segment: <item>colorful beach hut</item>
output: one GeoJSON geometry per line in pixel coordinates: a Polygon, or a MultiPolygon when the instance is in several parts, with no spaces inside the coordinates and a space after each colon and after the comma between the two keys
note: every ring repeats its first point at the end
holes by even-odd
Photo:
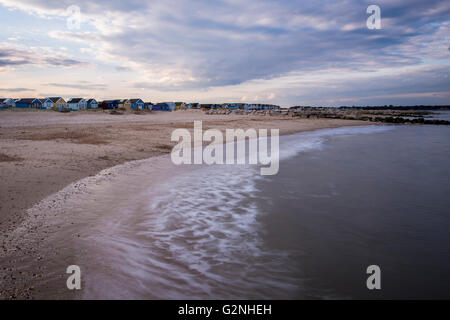
{"type": "Polygon", "coordinates": [[[62,111],[67,108],[67,102],[61,97],[51,97],[47,98],[50,99],[52,101],[53,105],[53,109],[56,111],[62,111]]]}
{"type": "Polygon", "coordinates": [[[130,109],[130,101],[127,99],[123,99],[119,100],[119,102],[118,107],[121,108],[130,109]]]}
{"type": "Polygon", "coordinates": [[[95,99],[92,98],[87,100],[87,109],[97,109],[99,106],[99,104],[96,99],[95,99]]]}
{"type": "Polygon", "coordinates": [[[68,108],[74,111],[85,109],[87,108],[87,101],[83,98],[72,98],[67,102],[68,108]]]}
{"type": "Polygon", "coordinates": [[[119,100],[103,100],[99,105],[100,108],[105,109],[117,109],[119,106],[119,100]]]}
{"type": "Polygon", "coordinates": [[[130,108],[136,110],[140,110],[144,109],[145,105],[145,103],[140,99],[129,99],[130,104],[130,108]]]}
{"type": "Polygon", "coordinates": [[[15,100],[11,98],[0,98],[0,103],[8,107],[14,107],[15,105],[15,100]]]}
{"type": "Polygon", "coordinates": [[[175,109],[175,103],[168,102],[165,102],[161,103],[157,103],[157,104],[153,106],[153,110],[160,111],[174,111],[175,109]]]}
{"type": "Polygon", "coordinates": [[[42,104],[42,109],[52,109],[53,107],[53,103],[51,99],[47,98],[43,98],[38,100],[42,101],[41,102],[42,104]]]}
{"type": "Polygon", "coordinates": [[[42,106],[42,104],[40,100],[36,98],[25,98],[21,99],[18,99],[15,103],[15,107],[18,108],[41,108],[42,106]]]}

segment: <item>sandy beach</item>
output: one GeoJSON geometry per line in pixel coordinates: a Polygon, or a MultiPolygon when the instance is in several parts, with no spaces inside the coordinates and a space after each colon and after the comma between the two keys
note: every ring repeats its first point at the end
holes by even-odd
{"type": "MultiPolygon", "coordinates": [[[[33,298],[38,290],[34,284],[34,278],[39,276],[39,270],[29,270],[20,262],[26,259],[42,260],[39,250],[24,251],[16,245],[12,234],[19,226],[23,227],[28,214],[27,210],[48,196],[81,179],[95,175],[105,169],[128,162],[168,154],[174,144],[170,140],[171,132],[177,128],[193,129],[193,120],[202,120],[204,130],[211,128],[223,130],[230,128],[280,129],[282,135],[319,129],[368,124],[361,121],[326,119],[300,119],[283,116],[239,115],[207,115],[200,111],[133,113],[115,115],[100,111],[64,114],[48,111],[0,111],[0,169],[2,180],[0,187],[0,265],[3,270],[0,280],[0,297],[4,299],[20,299],[33,298]]],[[[42,233],[37,226],[35,232],[44,239],[49,235],[42,233]]]]}

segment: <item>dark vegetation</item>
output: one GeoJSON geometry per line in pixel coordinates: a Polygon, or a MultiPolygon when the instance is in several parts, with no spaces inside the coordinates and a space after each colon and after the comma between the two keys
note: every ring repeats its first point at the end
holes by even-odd
{"type": "Polygon", "coordinates": [[[350,107],[344,106],[336,108],[312,107],[306,106],[308,107],[292,107],[289,110],[293,117],[310,118],[326,118],[333,119],[356,120],[401,124],[405,123],[418,124],[450,125],[450,121],[434,119],[425,119],[424,117],[429,116],[434,114],[433,111],[441,111],[450,110],[450,106],[384,106],[360,107],[356,106],[350,107]]]}

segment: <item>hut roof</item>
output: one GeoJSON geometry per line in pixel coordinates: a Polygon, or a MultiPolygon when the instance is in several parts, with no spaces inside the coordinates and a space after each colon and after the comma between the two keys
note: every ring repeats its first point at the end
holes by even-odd
{"type": "Polygon", "coordinates": [[[63,98],[61,97],[50,97],[47,99],[49,99],[54,103],[55,103],[59,100],[63,98]]]}
{"type": "Polygon", "coordinates": [[[82,98],[73,98],[69,100],[68,103],[78,103],[82,100],[84,99],[82,98]]]}
{"type": "Polygon", "coordinates": [[[32,103],[36,100],[40,101],[38,100],[40,99],[32,98],[22,98],[24,99],[20,99],[15,102],[24,103],[32,103]]]}

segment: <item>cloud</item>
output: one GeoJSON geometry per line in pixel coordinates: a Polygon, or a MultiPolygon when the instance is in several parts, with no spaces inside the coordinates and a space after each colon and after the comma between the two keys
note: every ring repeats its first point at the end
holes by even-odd
{"type": "Polygon", "coordinates": [[[26,88],[0,88],[0,91],[3,92],[20,92],[31,91],[35,91],[34,89],[26,88]]]}
{"type": "Polygon", "coordinates": [[[48,86],[64,88],[78,89],[87,90],[95,90],[106,89],[108,85],[102,84],[100,84],[90,83],[86,81],[81,81],[77,83],[51,83],[45,84],[48,86]]]}
{"type": "MultiPolygon", "coordinates": [[[[85,20],[96,27],[97,32],[81,32],[55,31],[51,33],[52,37],[86,43],[96,48],[94,54],[103,61],[118,62],[120,66],[138,71],[149,82],[162,82],[191,86],[193,82],[200,86],[216,86],[240,83],[252,79],[276,77],[293,70],[311,71],[325,69],[331,65],[356,69],[364,67],[367,61],[371,61],[370,67],[418,63],[418,57],[404,56],[397,50],[398,54],[392,55],[386,50],[407,43],[411,37],[422,35],[422,41],[426,41],[425,36],[434,30],[416,28],[420,24],[443,19],[448,11],[445,1],[414,1],[407,6],[403,1],[382,2],[382,15],[391,21],[389,28],[378,34],[365,28],[365,4],[358,1],[344,1],[337,4],[331,0],[312,4],[304,1],[253,1],[249,2],[227,1],[202,3],[190,1],[133,1],[124,3],[120,1],[98,1],[94,4],[89,1],[77,1],[85,20]],[[349,55],[349,51],[360,53],[360,57],[349,55]],[[438,10],[431,10],[436,7],[442,8],[438,10]],[[423,12],[430,13],[426,17],[423,12]]],[[[15,1],[0,0],[6,5],[44,14],[66,15],[65,10],[73,1],[24,1],[18,6],[15,1]]]]}
{"type": "Polygon", "coordinates": [[[275,99],[276,95],[277,94],[271,93],[267,96],[267,100],[271,100],[275,99]]]}
{"type": "MultiPolygon", "coordinates": [[[[80,8],[83,20],[80,31],[52,30],[48,35],[52,40],[80,47],[81,53],[100,64],[111,65],[113,70],[133,75],[129,82],[132,88],[173,92],[182,90],[198,92],[207,88],[249,87],[258,81],[274,83],[293,74],[300,74],[313,77],[332,70],[330,87],[337,86],[344,91],[332,90],[335,94],[351,94],[338,82],[347,83],[345,76],[349,73],[374,73],[381,69],[392,69],[391,74],[384,75],[386,83],[398,78],[395,73],[405,67],[423,64],[427,60],[438,60],[438,64],[449,64],[449,27],[450,3],[444,0],[380,0],[376,3],[381,6],[382,30],[370,30],[366,29],[367,7],[372,1],[347,0],[337,1],[325,0],[313,1],[287,0],[271,1],[267,0],[249,1],[228,0],[214,1],[200,1],[162,0],[100,1],[77,0],[76,5],[80,8]]],[[[68,17],[67,8],[74,3],[70,0],[0,0],[0,4],[36,15],[64,19],[68,17]]],[[[31,64],[61,66],[76,66],[81,62],[71,57],[57,56],[33,58],[30,54],[15,53],[7,56],[0,48],[0,66],[17,66],[31,64]]],[[[236,97],[261,98],[277,101],[293,101],[299,97],[295,92],[303,91],[300,83],[293,83],[294,91],[287,87],[284,93],[268,89],[261,92],[236,93],[236,97]]],[[[311,94],[311,99],[322,101],[311,94]]],[[[72,88],[84,89],[78,84],[72,88]]],[[[273,84],[274,90],[280,84],[273,84]]],[[[368,93],[368,87],[362,91],[368,93]]]]}
{"type": "Polygon", "coordinates": [[[322,106],[357,105],[374,105],[407,104],[411,105],[422,104],[448,104],[450,97],[450,88],[448,84],[450,79],[450,66],[436,66],[432,67],[410,68],[396,74],[387,76],[382,72],[373,76],[365,75],[359,75],[346,79],[341,78],[338,82],[333,79],[316,79],[312,80],[305,78],[297,79],[297,86],[284,85],[279,88],[278,95],[285,97],[289,97],[296,96],[297,104],[322,106]]]}
{"type": "Polygon", "coordinates": [[[85,63],[63,55],[55,53],[47,52],[41,48],[26,47],[19,45],[7,43],[0,43],[0,71],[7,67],[28,65],[39,66],[52,66],[67,67],[84,65],[85,63]]]}

